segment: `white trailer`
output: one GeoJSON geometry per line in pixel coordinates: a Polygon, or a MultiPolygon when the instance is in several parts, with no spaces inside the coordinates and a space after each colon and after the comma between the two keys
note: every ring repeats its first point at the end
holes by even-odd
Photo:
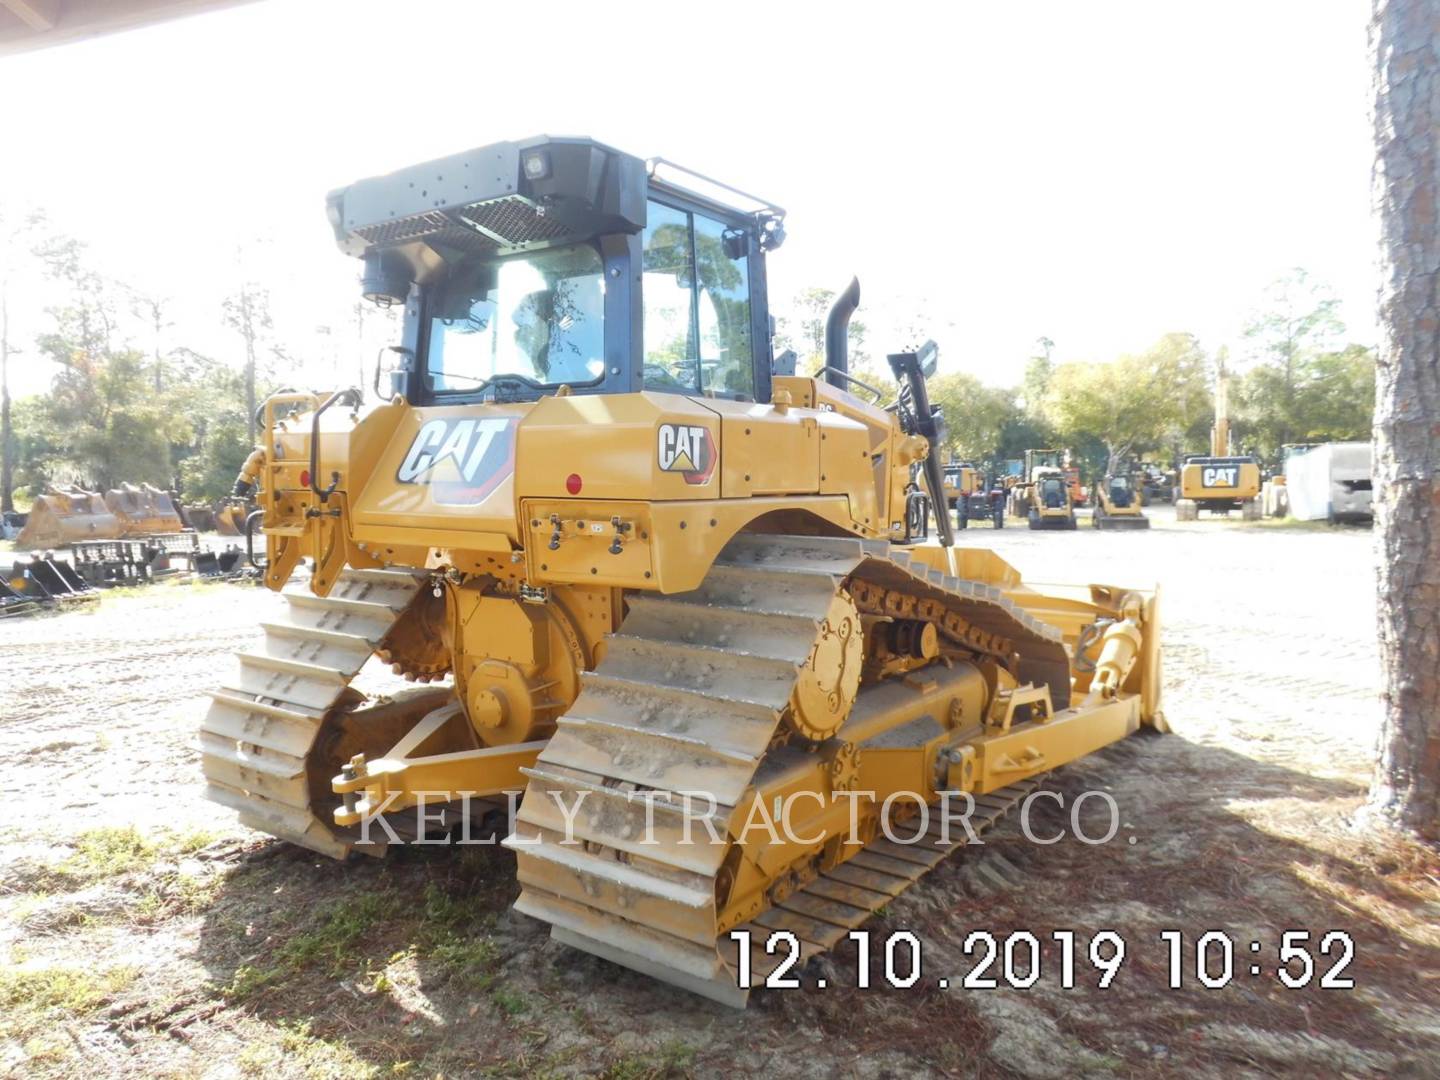
{"type": "Polygon", "coordinates": [[[1301,454],[1292,456],[1286,464],[1285,483],[1290,515],[1299,520],[1360,521],[1372,519],[1372,449],[1370,443],[1350,442],[1318,445],[1301,454]]]}

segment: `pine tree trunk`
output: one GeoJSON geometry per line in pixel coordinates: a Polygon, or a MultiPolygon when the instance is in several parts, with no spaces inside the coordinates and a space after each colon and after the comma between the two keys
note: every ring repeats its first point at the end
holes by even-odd
{"type": "Polygon", "coordinates": [[[1430,839],[1440,839],[1440,506],[1436,480],[1440,461],[1440,147],[1440,0],[1374,0],[1370,39],[1375,78],[1376,195],[1382,232],[1380,313],[1382,337],[1377,374],[1374,464],[1377,556],[1379,561],[1379,642],[1384,681],[1383,718],[1369,811],[1430,839]]]}
{"type": "Polygon", "coordinates": [[[8,366],[10,355],[9,339],[8,301],[5,284],[0,283],[0,512],[14,511],[13,492],[14,445],[12,426],[11,403],[8,381],[8,366]]]}

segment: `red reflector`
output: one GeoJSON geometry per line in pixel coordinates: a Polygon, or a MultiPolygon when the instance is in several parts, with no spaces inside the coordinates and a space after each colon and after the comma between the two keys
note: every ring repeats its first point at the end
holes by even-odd
{"type": "Polygon", "coordinates": [[[583,481],[579,474],[572,473],[567,478],[565,483],[567,491],[572,495],[579,494],[581,490],[583,481]]]}
{"type": "Polygon", "coordinates": [[[304,487],[309,488],[311,481],[311,475],[308,470],[301,470],[299,477],[300,484],[304,487]]]}

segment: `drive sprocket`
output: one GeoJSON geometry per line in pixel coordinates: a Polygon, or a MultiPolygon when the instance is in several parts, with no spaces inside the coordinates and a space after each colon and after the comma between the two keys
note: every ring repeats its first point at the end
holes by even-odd
{"type": "Polygon", "coordinates": [[[444,633],[446,608],[443,594],[437,597],[431,589],[423,589],[391,629],[382,648],[376,650],[376,656],[391,667],[391,671],[409,681],[429,682],[441,679],[451,670],[451,652],[444,633]]]}

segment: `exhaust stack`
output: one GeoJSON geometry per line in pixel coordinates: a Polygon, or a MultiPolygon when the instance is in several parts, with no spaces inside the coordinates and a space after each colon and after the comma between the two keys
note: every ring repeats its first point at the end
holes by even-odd
{"type": "MultiPolygon", "coordinates": [[[[841,373],[848,373],[848,325],[860,301],[860,289],[858,278],[853,277],[847,287],[836,296],[827,316],[825,331],[825,366],[841,373]]],[[[831,385],[844,390],[849,384],[838,375],[827,372],[826,379],[831,385]]]]}

